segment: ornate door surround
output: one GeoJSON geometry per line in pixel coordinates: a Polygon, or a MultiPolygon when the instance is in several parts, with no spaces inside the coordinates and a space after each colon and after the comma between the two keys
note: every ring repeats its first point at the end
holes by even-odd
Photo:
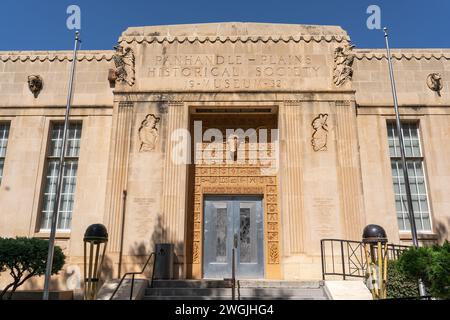
{"type": "MultiPolygon", "coordinates": [[[[187,262],[188,276],[197,279],[203,278],[202,261],[204,244],[203,237],[203,204],[205,195],[235,195],[248,196],[253,195],[262,196],[264,205],[264,260],[265,278],[270,279],[281,279],[280,252],[280,220],[278,186],[278,175],[268,170],[264,170],[264,166],[252,164],[223,163],[225,164],[202,164],[192,165],[191,172],[192,197],[191,208],[187,213],[194,215],[187,218],[187,262]]],[[[274,126],[269,124],[269,128],[274,126]]]]}

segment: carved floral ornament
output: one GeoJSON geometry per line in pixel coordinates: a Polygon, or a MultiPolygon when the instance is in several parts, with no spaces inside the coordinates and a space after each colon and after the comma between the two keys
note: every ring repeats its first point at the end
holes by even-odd
{"type": "Polygon", "coordinates": [[[155,150],[159,135],[159,131],[158,127],[159,127],[160,118],[155,116],[154,114],[148,114],[142,122],[140,127],[138,131],[140,142],[139,152],[147,152],[155,150]]]}
{"type": "Polygon", "coordinates": [[[113,57],[113,60],[115,65],[115,69],[110,69],[108,79],[112,85],[116,82],[129,84],[129,86],[133,86],[135,82],[135,57],[133,49],[130,47],[124,47],[120,45],[113,47],[116,51],[113,57]]]}
{"type": "Polygon", "coordinates": [[[312,137],[311,144],[315,152],[320,151],[327,151],[327,147],[328,123],[327,125],[328,114],[319,114],[318,116],[314,118],[311,124],[313,128],[313,132],[312,137]]]}
{"type": "Polygon", "coordinates": [[[334,52],[334,60],[333,81],[335,86],[339,87],[347,81],[351,81],[353,74],[353,67],[352,67],[355,56],[353,51],[354,45],[348,43],[344,45],[337,47],[334,52]]]}
{"type": "Polygon", "coordinates": [[[430,90],[437,92],[437,93],[440,97],[440,92],[442,89],[443,88],[442,79],[441,75],[438,73],[432,73],[428,75],[426,83],[430,90]]]}
{"type": "Polygon", "coordinates": [[[37,75],[29,75],[28,78],[27,83],[28,81],[28,86],[30,90],[33,94],[35,98],[37,98],[43,88],[43,80],[41,76],[37,75]]]}

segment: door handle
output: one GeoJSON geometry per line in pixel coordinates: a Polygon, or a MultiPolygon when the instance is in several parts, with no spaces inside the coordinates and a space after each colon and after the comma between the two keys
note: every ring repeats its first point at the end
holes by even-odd
{"type": "Polygon", "coordinates": [[[238,236],[235,232],[233,242],[233,247],[236,248],[237,248],[238,244],[238,236]]]}

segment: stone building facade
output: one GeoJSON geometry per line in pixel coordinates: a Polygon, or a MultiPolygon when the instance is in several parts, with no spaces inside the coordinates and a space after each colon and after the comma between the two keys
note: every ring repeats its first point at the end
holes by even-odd
{"type": "MultiPolygon", "coordinates": [[[[372,222],[386,228],[391,243],[410,243],[410,235],[402,201],[397,142],[392,125],[394,114],[385,50],[353,48],[347,33],[341,27],[323,26],[244,23],[213,23],[209,24],[140,27],[127,28],[114,50],[78,52],[62,203],[56,241],[68,256],[66,267],[56,282],[64,289],[82,267],[84,229],[92,223],[104,223],[109,233],[105,277],[117,277],[119,256],[122,251],[121,271],[137,269],[157,242],[175,243],[177,278],[206,278],[226,275],[230,247],[237,246],[242,266],[238,271],[245,277],[272,279],[317,279],[321,277],[320,240],[326,238],[360,240],[363,227],[372,222]]],[[[26,236],[47,238],[54,189],[56,164],[66,102],[67,82],[72,56],[70,51],[0,52],[0,237],[26,236]]],[[[450,155],[450,49],[395,49],[393,59],[401,114],[404,120],[404,132],[420,241],[435,242],[449,238],[450,218],[450,166],[447,160],[450,155]]]]}

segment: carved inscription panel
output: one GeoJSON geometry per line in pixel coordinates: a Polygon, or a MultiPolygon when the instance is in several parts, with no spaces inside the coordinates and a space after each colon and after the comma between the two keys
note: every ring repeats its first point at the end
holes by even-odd
{"type": "Polygon", "coordinates": [[[320,69],[319,65],[313,64],[310,56],[304,55],[223,55],[215,54],[217,55],[156,55],[151,57],[152,62],[150,67],[147,70],[147,76],[155,78],[182,78],[186,89],[200,89],[204,88],[219,89],[281,88],[286,87],[286,78],[317,77],[320,69]]]}
{"type": "Polygon", "coordinates": [[[317,85],[328,88],[331,83],[330,70],[328,66],[331,58],[326,54],[319,54],[313,53],[309,50],[293,50],[289,47],[283,47],[284,51],[273,47],[273,51],[266,48],[251,48],[243,47],[239,50],[231,49],[225,45],[223,51],[216,47],[210,50],[207,46],[193,50],[187,47],[172,53],[168,50],[159,54],[157,50],[145,52],[145,64],[139,69],[142,87],[151,87],[169,90],[178,89],[200,91],[226,91],[269,90],[278,91],[312,87],[317,85]]]}

